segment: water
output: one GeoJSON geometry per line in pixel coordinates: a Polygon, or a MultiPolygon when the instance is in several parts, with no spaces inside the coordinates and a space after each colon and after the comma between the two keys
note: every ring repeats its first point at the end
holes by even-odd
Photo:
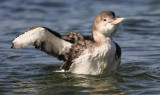
{"type": "Polygon", "coordinates": [[[149,95],[156,94],[160,94],[160,36],[160,1],[158,0],[98,0],[0,0],[0,95],[16,95],[20,94],[31,95],[79,95],[77,94],[86,95],[92,94],[97,95],[116,94],[149,95]],[[117,72],[110,76],[100,76],[80,75],[68,73],[52,72],[58,70],[60,66],[63,62],[59,61],[44,53],[35,49],[31,46],[24,49],[18,50],[11,50],[11,41],[18,35],[24,32],[31,27],[39,25],[45,26],[55,30],[62,34],[73,31],[75,32],[79,32],[82,34],[91,34],[91,27],[93,20],[97,14],[104,10],[110,10],[114,11],[117,15],[126,18],[123,24],[124,31],[119,31],[114,39],[121,46],[123,53],[122,58],[122,62],[117,72]]]}

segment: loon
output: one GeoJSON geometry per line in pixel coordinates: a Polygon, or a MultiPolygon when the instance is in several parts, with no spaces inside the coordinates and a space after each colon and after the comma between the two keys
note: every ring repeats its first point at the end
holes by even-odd
{"type": "Polygon", "coordinates": [[[33,27],[31,28],[27,31],[17,37],[13,40],[11,48],[14,49],[18,49],[23,48],[27,46],[32,45],[36,48],[46,53],[59,59],[60,60],[64,61],[64,63],[60,68],[61,71],[65,71],[73,73],[81,74],[96,75],[108,74],[114,72],[117,68],[121,61],[121,49],[119,45],[112,39],[114,34],[117,32],[118,28],[117,28],[119,24],[124,18],[119,17],[115,17],[115,13],[111,11],[103,11],[97,15],[93,23],[92,28],[92,35],[81,35],[80,33],[72,32],[68,33],[64,35],[61,35],[55,31],[52,30],[46,27],[40,26],[33,27]]]}

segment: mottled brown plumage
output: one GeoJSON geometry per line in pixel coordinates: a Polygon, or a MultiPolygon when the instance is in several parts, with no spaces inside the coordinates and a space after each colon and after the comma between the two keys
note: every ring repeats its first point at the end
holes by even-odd
{"type": "Polygon", "coordinates": [[[78,33],[72,32],[71,32],[67,34],[62,36],[62,40],[63,39],[67,41],[72,43],[73,44],[71,48],[69,53],[68,54],[68,60],[66,61],[65,62],[61,67],[61,69],[68,70],[69,70],[70,65],[72,64],[72,60],[73,60],[79,56],[80,56],[80,55],[84,50],[88,48],[88,49],[92,47],[93,47],[94,41],[93,42],[93,37],[89,35],[82,35],[78,33]]]}

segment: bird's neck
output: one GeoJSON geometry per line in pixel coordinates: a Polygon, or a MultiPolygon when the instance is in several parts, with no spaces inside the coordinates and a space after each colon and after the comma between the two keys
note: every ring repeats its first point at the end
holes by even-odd
{"type": "Polygon", "coordinates": [[[96,31],[93,31],[93,38],[96,44],[100,45],[107,42],[106,41],[106,40],[111,39],[112,39],[111,34],[109,34],[105,35],[100,32],[96,31]]]}

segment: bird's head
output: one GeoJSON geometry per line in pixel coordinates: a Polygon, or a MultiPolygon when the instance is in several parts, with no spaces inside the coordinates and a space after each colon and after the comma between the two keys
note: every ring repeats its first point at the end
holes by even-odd
{"type": "Polygon", "coordinates": [[[101,34],[105,36],[111,36],[113,32],[116,28],[116,27],[118,24],[119,23],[125,18],[115,17],[115,13],[111,11],[104,11],[100,13],[96,16],[96,17],[93,24],[93,35],[96,35],[101,34]]]}

